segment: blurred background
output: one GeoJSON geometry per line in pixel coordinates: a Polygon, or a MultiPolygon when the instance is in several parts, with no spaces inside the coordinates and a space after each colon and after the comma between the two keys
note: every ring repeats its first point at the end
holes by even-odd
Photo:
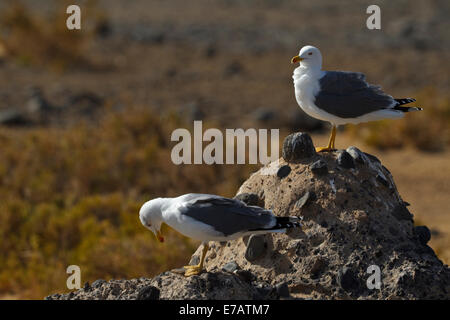
{"type": "Polygon", "coordinates": [[[449,82],[450,50],[450,3],[446,1],[376,1],[381,8],[381,30],[368,30],[366,9],[373,1],[245,0],[171,0],[11,1],[1,0],[0,5],[0,299],[41,298],[53,292],[66,291],[67,265],[75,264],[81,267],[82,283],[99,279],[149,277],[173,267],[184,265],[198,244],[166,228],[166,242],[161,246],[139,222],[138,211],[143,201],[160,196],[174,196],[190,192],[208,192],[233,197],[242,182],[260,166],[245,165],[173,165],[170,159],[172,130],[182,127],[192,130],[194,120],[203,120],[203,128],[280,128],[280,145],[286,135],[294,131],[310,132],[316,145],[326,144],[329,125],[304,115],[295,101],[290,60],[303,45],[310,44],[320,48],[324,57],[324,69],[362,71],[370,82],[382,85],[387,92],[398,98],[415,97],[424,112],[407,114],[404,119],[383,121],[342,128],[336,140],[338,149],[354,145],[377,156],[392,173],[403,198],[407,201],[418,225],[427,225],[433,234],[430,244],[445,264],[450,262],[450,218],[449,214],[450,174],[450,105],[449,82]],[[68,31],[66,26],[68,4],[79,4],[82,11],[82,31],[68,31]]]}

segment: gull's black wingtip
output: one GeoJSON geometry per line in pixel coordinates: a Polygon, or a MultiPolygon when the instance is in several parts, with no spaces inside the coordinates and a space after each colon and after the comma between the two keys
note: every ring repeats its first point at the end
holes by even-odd
{"type": "Polygon", "coordinates": [[[424,109],[420,107],[403,107],[402,105],[408,104],[416,101],[416,99],[412,98],[403,98],[401,99],[393,99],[398,103],[392,109],[404,112],[421,111],[424,109]]]}
{"type": "Polygon", "coordinates": [[[400,99],[393,99],[397,102],[397,106],[398,106],[411,103],[416,101],[416,99],[412,98],[402,98],[400,99]]]}
{"type": "Polygon", "coordinates": [[[277,226],[273,228],[279,229],[284,228],[292,228],[301,227],[301,225],[300,221],[302,221],[302,219],[301,217],[291,216],[289,217],[276,217],[277,226]]]}

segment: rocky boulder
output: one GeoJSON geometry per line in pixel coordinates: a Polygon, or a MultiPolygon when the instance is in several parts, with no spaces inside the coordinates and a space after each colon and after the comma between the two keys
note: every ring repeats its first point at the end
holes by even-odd
{"type": "MultiPolygon", "coordinates": [[[[314,153],[311,139],[303,134],[295,133],[286,138],[283,148],[283,158],[262,168],[251,176],[239,189],[237,196],[244,194],[255,202],[264,203],[264,207],[271,210],[278,216],[299,216],[303,218],[303,229],[290,231],[286,234],[272,234],[241,239],[222,244],[213,244],[206,258],[206,268],[212,273],[233,260],[241,269],[251,272],[258,279],[274,286],[287,283],[292,297],[305,298],[340,299],[450,299],[450,269],[440,261],[427,243],[431,236],[427,227],[414,227],[413,217],[398,192],[391,174],[375,156],[365,153],[354,147],[334,152],[314,153]],[[375,269],[380,271],[381,289],[377,289],[366,282],[374,281],[375,269]],[[280,178],[279,172],[281,167],[284,173],[280,178]]],[[[194,256],[200,255],[198,249],[194,256]]]]}

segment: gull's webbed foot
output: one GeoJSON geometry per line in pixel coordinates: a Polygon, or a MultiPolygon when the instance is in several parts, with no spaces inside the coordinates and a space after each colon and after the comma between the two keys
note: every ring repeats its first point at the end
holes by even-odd
{"type": "Polygon", "coordinates": [[[316,147],[315,150],[316,148],[316,152],[331,152],[336,151],[336,149],[329,147],[316,147]]]}
{"type": "Polygon", "coordinates": [[[186,269],[184,276],[185,274],[185,277],[193,276],[194,275],[198,275],[202,273],[203,271],[203,270],[202,266],[198,265],[193,265],[195,266],[188,265],[190,266],[184,266],[185,271],[186,269]]]}

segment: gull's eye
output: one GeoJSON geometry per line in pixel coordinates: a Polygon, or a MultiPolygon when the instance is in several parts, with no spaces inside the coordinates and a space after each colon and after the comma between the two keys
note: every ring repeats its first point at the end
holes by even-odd
{"type": "Polygon", "coordinates": [[[308,55],[312,55],[312,52],[309,52],[308,55]]]}

